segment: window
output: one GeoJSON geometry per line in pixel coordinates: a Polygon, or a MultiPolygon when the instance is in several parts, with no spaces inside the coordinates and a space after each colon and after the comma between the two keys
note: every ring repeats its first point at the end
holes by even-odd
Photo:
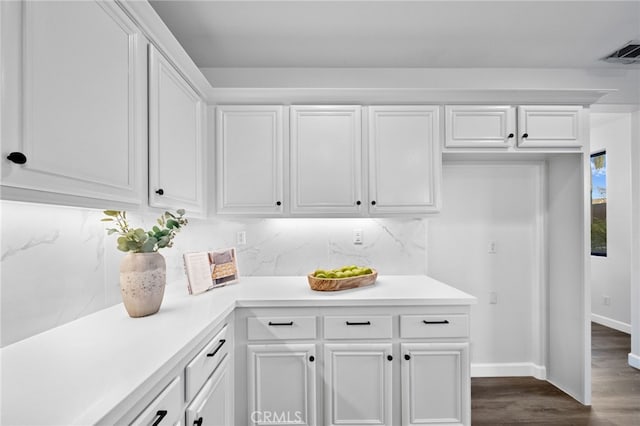
{"type": "Polygon", "coordinates": [[[591,154],[591,254],[595,256],[607,256],[607,222],[606,218],[607,202],[607,190],[606,171],[607,167],[606,160],[606,151],[591,154]]]}

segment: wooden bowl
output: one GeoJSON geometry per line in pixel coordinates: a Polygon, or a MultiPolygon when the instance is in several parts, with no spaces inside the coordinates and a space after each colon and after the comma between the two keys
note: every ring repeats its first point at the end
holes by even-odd
{"type": "Polygon", "coordinates": [[[336,291],[371,285],[375,283],[377,276],[377,271],[373,270],[371,274],[357,276],[353,277],[337,278],[320,278],[314,277],[312,273],[307,276],[309,284],[312,290],[319,291],[336,291]]]}

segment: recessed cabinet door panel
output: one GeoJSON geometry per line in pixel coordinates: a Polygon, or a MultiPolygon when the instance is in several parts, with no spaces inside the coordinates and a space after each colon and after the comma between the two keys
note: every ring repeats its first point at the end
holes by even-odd
{"type": "Polygon", "coordinates": [[[356,106],[338,107],[291,107],[291,214],[351,214],[360,212],[361,188],[361,124],[360,107],[356,106]]]}
{"type": "Polygon", "coordinates": [[[232,373],[229,367],[229,356],[227,355],[186,410],[186,415],[187,425],[226,426],[233,425],[233,400],[232,373]]]}
{"type": "Polygon", "coordinates": [[[446,128],[445,148],[466,148],[483,147],[508,148],[515,136],[515,108],[510,106],[446,106],[445,110],[446,128]]]}
{"type": "Polygon", "coordinates": [[[519,128],[518,147],[565,148],[578,148],[582,146],[581,133],[581,115],[583,110],[582,106],[521,106],[518,110],[518,122],[519,128]]]}
{"type": "Polygon", "coordinates": [[[23,105],[22,139],[3,140],[4,149],[22,152],[27,158],[25,165],[5,163],[8,172],[3,175],[3,185],[76,196],[139,204],[143,170],[140,166],[145,129],[146,81],[144,73],[146,65],[143,37],[118,6],[111,2],[24,2],[22,35],[24,41],[22,79],[24,86],[22,103],[17,99],[15,105],[23,105]]]}
{"type": "Polygon", "coordinates": [[[364,424],[381,425],[391,425],[392,417],[392,362],[389,358],[392,354],[392,347],[391,343],[377,344],[325,344],[325,425],[360,425],[364,424]]]}
{"type": "Polygon", "coordinates": [[[401,344],[402,380],[402,422],[404,426],[423,424],[437,424],[470,425],[470,406],[469,395],[470,383],[468,343],[416,343],[416,344],[401,344]]]}
{"type": "Polygon", "coordinates": [[[217,111],[217,209],[218,213],[281,215],[284,207],[283,190],[283,155],[282,106],[218,106],[217,111]]]}
{"type": "Polygon", "coordinates": [[[316,425],[316,373],[315,344],[282,344],[252,345],[247,345],[248,361],[247,374],[248,378],[249,424],[254,425],[316,425]]]}
{"type": "Polygon", "coordinates": [[[369,212],[374,213],[425,213],[438,211],[440,203],[441,158],[439,135],[439,107],[370,107],[369,154],[369,212]]]}
{"type": "Polygon", "coordinates": [[[183,208],[195,213],[202,213],[204,208],[203,173],[203,133],[204,109],[202,100],[170,63],[154,48],[150,46],[149,109],[149,173],[150,177],[149,192],[150,205],[163,208],[183,208]]]}

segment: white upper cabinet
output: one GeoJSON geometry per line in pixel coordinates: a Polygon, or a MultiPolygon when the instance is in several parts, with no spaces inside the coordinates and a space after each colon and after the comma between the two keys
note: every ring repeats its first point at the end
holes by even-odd
{"type": "Polygon", "coordinates": [[[361,106],[292,106],[290,113],[290,163],[291,175],[290,194],[291,202],[290,211],[292,215],[360,215],[362,202],[361,149],[361,106]]]}
{"type": "Polygon", "coordinates": [[[379,214],[426,213],[438,211],[440,204],[441,166],[439,112],[439,106],[376,106],[369,108],[369,126],[368,145],[369,167],[369,212],[373,215],[379,214]]]}
{"type": "Polygon", "coordinates": [[[446,135],[445,142],[445,148],[456,147],[464,148],[485,147],[506,148],[512,145],[515,138],[515,107],[509,106],[487,106],[458,105],[445,107],[445,131],[446,135]]]}
{"type": "Polygon", "coordinates": [[[223,214],[233,214],[282,215],[284,207],[283,186],[283,139],[282,106],[217,106],[216,162],[217,212],[223,214]]]}
{"type": "Polygon", "coordinates": [[[12,24],[2,28],[3,115],[2,146],[3,186],[39,191],[49,201],[52,193],[101,200],[88,205],[105,205],[104,200],[137,204],[141,201],[142,182],[146,169],[142,167],[146,132],[146,63],[145,40],[130,20],[114,2],[29,2],[3,6],[2,12],[13,17],[12,24]],[[22,94],[14,88],[23,86],[22,94]]]}
{"type": "Polygon", "coordinates": [[[518,146],[525,148],[580,148],[583,144],[581,137],[581,116],[584,108],[580,106],[519,106],[518,111],[518,146]]]}
{"type": "Polygon", "coordinates": [[[154,207],[178,209],[182,208],[193,213],[200,214],[204,212],[203,168],[204,154],[203,140],[204,104],[199,96],[173,66],[151,45],[149,52],[149,204],[154,207]]]}

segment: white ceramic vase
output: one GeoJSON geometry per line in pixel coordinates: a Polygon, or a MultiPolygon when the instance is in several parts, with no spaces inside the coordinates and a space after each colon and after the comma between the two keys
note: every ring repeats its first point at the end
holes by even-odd
{"type": "Polygon", "coordinates": [[[166,282],[166,263],[164,257],[160,254],[156,252],[150,253],[128,253],[122,260],[120,266],[120,286],[122,298],[126,309],[129,315],[134,318],[147,316],[158,312],[163,299],[166,282]]]}

